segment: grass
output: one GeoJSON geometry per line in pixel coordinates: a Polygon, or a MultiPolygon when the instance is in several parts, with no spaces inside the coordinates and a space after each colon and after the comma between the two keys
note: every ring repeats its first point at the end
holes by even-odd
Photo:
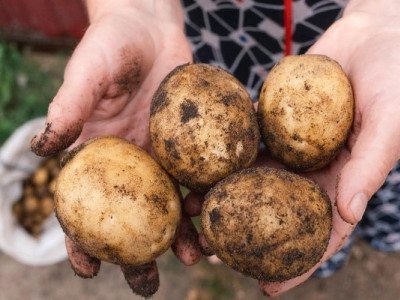
{"type": "Polygon", "coordinates": [[[61,54],[57,68],[51,70],[43,68],[39,63],[32,58],[32,54],[27,48],[23,51],[19,51],[16,46],[3,40],[0,35],[0,146],[10,136],[15,129],[27,121],[37,117],[46,115],[48,106],[62,82],[62,71],[65,65],[65,59],[61,54]]]}

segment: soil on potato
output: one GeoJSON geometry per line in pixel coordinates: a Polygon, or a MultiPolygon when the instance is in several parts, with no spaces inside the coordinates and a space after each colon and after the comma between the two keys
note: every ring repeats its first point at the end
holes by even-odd
{"type": "MultiPolygon", "coordinates": [[[[145,299],[138,296],[133,295],[124,278],[118,266],[103,263],[98,276],[93,279],[82,279],[74,275],[68,261],[45,267],[34,267],[23,265],[3,253],[0,253],[0,300],[17,300],[21,299],[40,300],[62,300],[67,299],[104,300],[145,299]]],[[[361,241],[357,241],[352,250],[350,258],[345,266],[330,278],[324,279],[313,278],[276,299],[283,300],[302,299],[315,300],[359,300],[390,300],[397,299],[400,292],[400,252],[388,254],[376,251],[367,244],[361,241]]],[[[166,252],[158,261],[160,272],[160,289],[151,299],[158,300],[251,300],[268,299],[259,291],[257,282],[241,275],[220,264],[212,265],[204,259],[196,266],[184,267],[170,252],[166,252]]]]}

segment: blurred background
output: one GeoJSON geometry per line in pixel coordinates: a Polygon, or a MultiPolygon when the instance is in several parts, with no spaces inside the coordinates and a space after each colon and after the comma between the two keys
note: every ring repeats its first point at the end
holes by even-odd
{"type": "MultiPolygon", "coordinates": [[[[30,120],[46,115],[48,105],[62,83],[62,74],[69,57],[87,27],[87,19],[84,6],[80,0],[0,0],[0,148],[13,135],[16,129],[30,120]]],[[[56,262],[33,265],[0,248],[0,300],[13,300],[28,299],[32,300],[63,299],[142,299],[133,295],[125,281],[118,267],[104,262],[98,276],[93,279],[81,279],[74,275],[67,259],[63,258],[56,262]]],[[[312,278],[303,284],[283,295],[278,299],[373,299],[390,300],[399,299],[400,291],[400,253],[382,253],[376,251],[363,241],[357,240],[344,267],[331,277],[324,279],[312,278]]],[[[256,281],[245,277],[221,264],[214,264],[204,258],[197,266],[185,267],[169,251],[158,260],[161,285],[158,292],[152,299],[178,300],[182,299],[193,300],[264,299],[256,281]]],[[[5,161],[1,159],[2,176],[0,183],[3,202],[12,198],[12,205],[6,206],[0,204],[0,209],[10,209],[12,225],[20,228],[28,238],[39,244],[53,242],[40,238],[45,229],[46,219],[53,213],[48,201],[52,196],[52,182],[58,171],[50,168],[51,162],[44,161],[25,175],[24,179],[17,182],[21,186],[19,195],[6,192],[5,178],[12,175],[19,161],[5,161]],[[46,170],[37,171],[45,166],[46,170]]],[[[28,145],[32,137],[25,139],[28,145]]]]}

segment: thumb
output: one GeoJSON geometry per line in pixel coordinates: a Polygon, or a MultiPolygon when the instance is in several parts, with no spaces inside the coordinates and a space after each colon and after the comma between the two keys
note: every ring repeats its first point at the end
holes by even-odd
{"type": "Polygon", "coordinates": [[[400,156],[400,124],[392,121],[399,119],[395,113],[396,109],[388,105],[384,108],[372,107],[364,115],[359,126],[355,123],[352,135],[349,140],[349,146],[351,150],[351,158],[343,168],[339,178],[336,198],[339,212],[342,218],[348,223],[355,224],[361,220],[369,200],[376,191],[380,188],[388,174],[400,156]]]}
{"type": "Polygon", "coordinates": [[[32,139],[31,148],[34,153],[40,156],[47,156],[55,154],[71,145],[79,136],[85,122],[90,116],[96,103],[100,97],[101,91],[100,83],[96,82],[96,78],[100,76],[102,69],[101,59],[93,55],[89,46],[80,45],[76,49],[67,66],[64,73],[64,81],[58,92],[49,106],[46,122],[44,128],[32,139]]]}

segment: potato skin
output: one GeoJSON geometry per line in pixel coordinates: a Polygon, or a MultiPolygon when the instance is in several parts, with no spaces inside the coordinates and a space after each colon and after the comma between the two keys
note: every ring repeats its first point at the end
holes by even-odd
{"type": "Polygon", "coordinates": [[[256,115],[252,102],[245,88],[229,73],[220,68],[205,64],[187,64],[176,68],[164,79],[154,96],[151,104],[150,129],[151,142],[155,153],[161,164],[167,171],[183,185],[199,193],[204,193],[219,180],[240,169],[250,166],[256,160],[260,138],[256,115]]]}
{"type": "Polygon", "coordinates": [[[320,261],[327,247],[330,237],[332,222],[332,210],[329,198],[325,191],[310,180],[284,170],[258,167],[245,169],[234,174],[221,181],[206,194],[201,217],[204,235],[209,245],[220,259],[235,270],[259,280],[265,280],[271,282],[281,282],[303,274],[320,261]]]}
{"type": "Polygon", "coordinates": [[[269,73],[263,85],[259,99],[258,116],[262,139],[273,156],[289,167],[295,170],[309,171],[318,169],[323,167],[331,161],[345,144],[352,125],[354,112],[354,102],[351,84],[341,67],[337,62],[323,55],[296,55],[283,58],[269,73]]]}
{"type": "Polygon", "coordinates": [[[167,250],[173,242],[181,217],[180,199],[175,187],[167,174],[148,153],[136,146],[122,139],[111,136],[93,138],[71,154],[73,156],[66,160],[57,180],[55,196],[56,215],[64,231],[84,252],[93,257],[113,263],[137,266],[150,262],[167,250]]]}

